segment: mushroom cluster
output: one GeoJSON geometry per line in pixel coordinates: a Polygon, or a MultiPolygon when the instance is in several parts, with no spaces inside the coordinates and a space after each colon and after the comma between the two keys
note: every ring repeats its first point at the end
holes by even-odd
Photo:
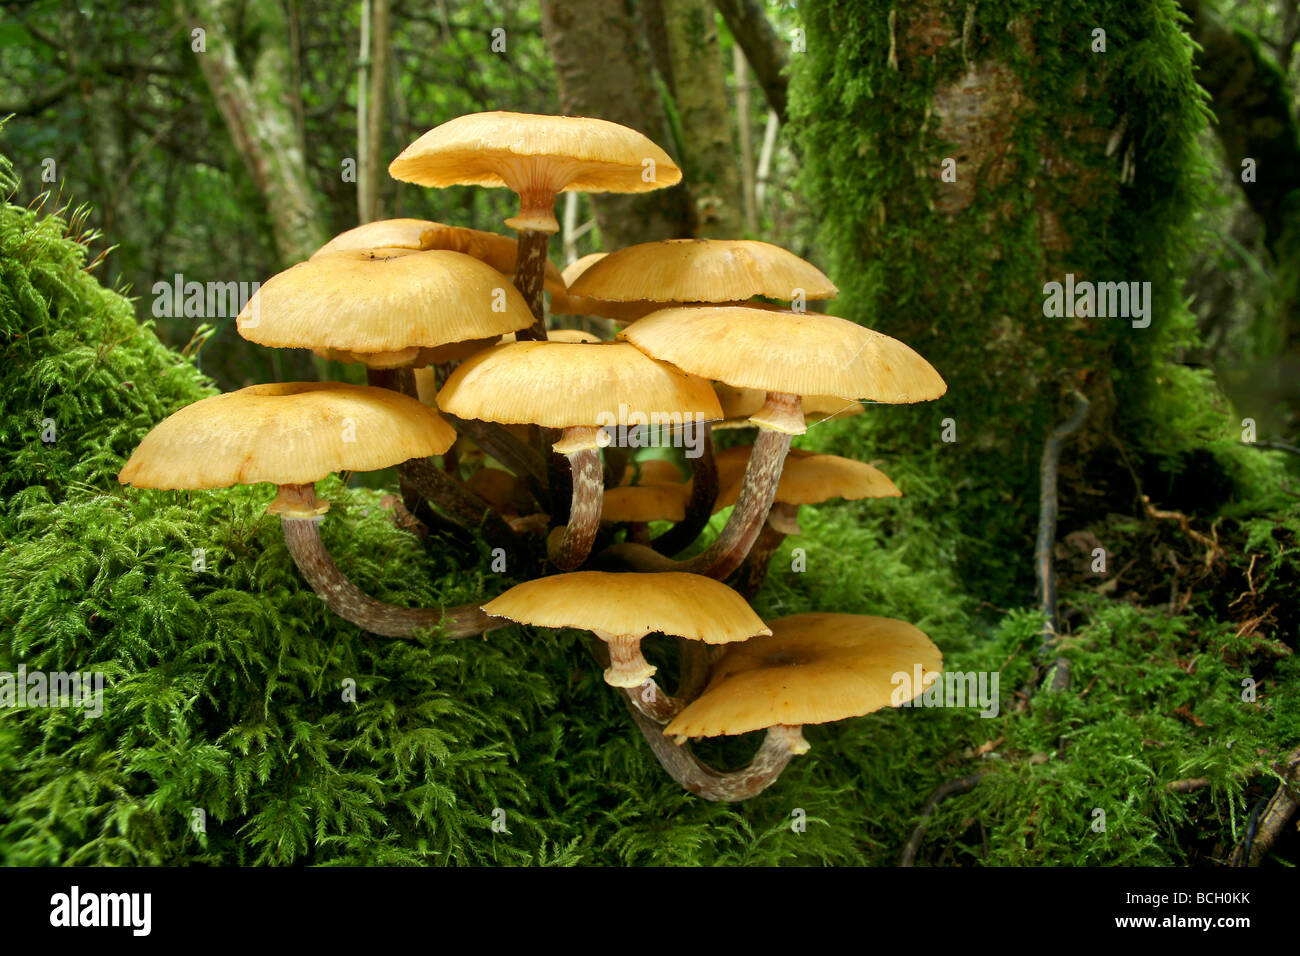
{"type": "Polygon", "coordinates": [[[947,388],[936,371],[903,343],[845,320],[805,311],[805,301],[832,298],[837,289],[819,269],[783,249],[755,240],[667,240],[583,258],[561,273],[546,257],[556,195],[561,191],[643,192],[677,184],[682,173],[663,150],[632,129],[598,119],[492,112],[460,117],[428,131],[389,165],[394,178],[430,187],[465,185],[508,187],[518,195],[517,238],[409,218],[375,222],[350,230],[263,284],[236,320],[240,335],[265,347],[305,349],[366,368],[367,386],[319,381],[255,385],[183,407],[148,433],[118,476],[122,484],[159,489],[207,489],[270,482],[288,551],[307,582],[334,613],[372,634],[407,639],[430,631],[448,639],[483,634],[511,623],[580,630],[663,767],[688,791],[710,800],[742,800],[772,784],[793,755],[807,751],[802,725],[847,719],[900,703],[890,691],[897,673],[938,675],[942,654],[923,633],[901,620],[819,612],[763,622],[749,605],[783,536],[799,533],[797,509],[829,500],[897,496],[898,488],[873,465],[790,447],[811,423],[863,411],[863,403],[910,403],[938,398],[947,388]],[[406,506],[480,535],[523,582],[484,602],[449,608],[398,608],[365,594],[335,565],[318,531],[330,504],[316,497],[315,483],[328,475],[395,467],[406,506]],[[761,731],[767,736],[751,763],[739,770],[716,771],[692,754],[689,739],[761,731]],[[681,671],[672,695],[661,689],[641,642],[652,634],[676,639],[681,671]],[[605,318],[625,326],[612,342],[578,329],[549,328],[543,292],[550,292],[551,314],[605,318]],[[671,459],[635,455],[654,426],[684,448],[690,477],[671,459]],[[713,427],[757,429],[752,443],[714,452],[713,427]],[[714,513],[731,509],[717,537],[692,552],[714,513]]]}

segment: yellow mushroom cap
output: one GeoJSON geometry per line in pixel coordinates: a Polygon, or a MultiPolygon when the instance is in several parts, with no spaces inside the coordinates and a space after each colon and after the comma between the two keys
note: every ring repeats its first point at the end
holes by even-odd
{"type": "Polygon", "coordinates": [[[466,485],[469,489],[490,504],[496,510],[504,515],[518,515],[529,508],[530,496],[524,483],[514,475],[505,470],[489,467],[484,467],[477,471],[467,480],[466,485]]]}
{"type": "Polygon", "coordinates": [[[605,489],[603,493],[601,520],[612,522],[647,523],[653,521],[679,522],[684,520],[686,507],[690,493],[683,484],[651,484],[626,485],[605,489]]]}
{"type": "MultiPolygon", "coordinates": [[[[866,463],[838,456],[817,454],[804,457],[787,456],[774,501],[795,505],[815,504],[836,498],[850,500],[901,496],[901,492],[882,471],[866,463]]],[[[736,504],[743,484],[743,471],[731,475],[715,503],[715,510],[736,504]]]]}
{"type": "Polygon", "coordinates": [[[912,682],[918,664],[923,685],[942,669],[942,653],[921,630],[902,620],[862,615],[831,613],[806,613],[770,621],[772,634],[729,647],[713,668],[711,680],[700,697],[683,709],[663,732],[670,736],[699,737],[739,734],[774,726],[824,723],[864,715],[894,704],[895,691],[909,686],[909,699],[925,690],[912,682]],[[905,674],[909,683],[894,682],[897,674],[905,674]]]}
{"type": "Polygon", "coordinates": [[[586,268],[573,282],[568,294],[616,302],[652,301],[671,302],[730,302],[760,296],[792,301],[801,291],[805,299],[833,298],[839,291],[819,269],[784,249],[762,241],[711,239],[672,239],[635,245],[613,252],[586,268]]]}
{"type": "Polygon", "coordinates": [[[619,333],[619,339],[629,341],[653,357],[673,364],[689,372],[738,387],[804,395],[817,395],[891,403],[909,403],[939,398],[947,387],[933,367],[903,342],[843,319],[815,313],[776,312],[740,307],[667,308],[640,319],[619,333]]]}
{"type": "Polygon", "coordinates": [[[607,253],[598,252],[585,255],[566,265],[562,271],[562,276],[566,285],[566,289],[593,264],[606,257],[607,253]]]}
{"type": "MultiPolygon", "coordinates": [[[[372,221],[336,235],[309,258],[343,251],[379,251],[397,249],[420,250],[446,250],[459,252],[477,258],[508,277],[513,274],[517,258],[517,240],[487,231],[449,225],[435,221],[405,218],[372,221]]],[[[554,295],[564,294],[566,287],[562,274],[552,261],[546,260],[544,287],[554,295]]]]}
{"type": "Polygon", "coordinates": [[[118,476],[119,482],[144,488],[205,489],[252,483],[308,484],[340,471],[370,471],[445,452],[456,438],[453,429],[433,410],[406,395],[382,388],[325,382],[259,384],[198,401],[177,411],[147,433],[118,476]]]}
{"type": "Polygon", "coordinates": [[[463,115],[433,128],[403,150],[388,168],[392,178],[431,187],[466,185],[510,188],[519,193],[542,187],[550,192],[571,191],[628,193],[643,192],[673,185],[681,180],[681,171],[667,154],[644,135],[619,124],[594,118],[527,114],[497,111],[463,115]],[[646,159],[654,163],[654,177],[643,176],[646,159]]]}
{"type": "Polygon", "coordinates": [[[653,632],[718,644],[741,641],[770,632],[741,596],[720,582],[704,576],[680,572],[628,573],[582,571],[544,577],[519,584],[482,606],[485,613],[530,625],[552,628],[578,628],[619,636],[641,637],[653,632]]]}
{"type": "Polygon", "coordinates": [[[437,397],[438,406],[454,416],[511,424],[537,424],[556,428],[671,423],[714,420],[722,413],[709,382],[651,358],[626,343],[579,344],[545,341],[500,344],[466,359],[449,377],[437,397]],[[649,421],[636,421],[638,415],[645,416],[649,421]]]}
{"type": "Polygon", "coordinates": [[[471,256],[447,250],[416,251],[390,250],[372,253],[349,250],[313,258],[281,272],[262,285],[237,318],[237,329],[244,338],[264,346],[343,350],[357,353],[394,352],[416,346],[430,348],[474,339],[493,338],[528,326],[534,321],[525,300],[501,273],[471,256]]]}

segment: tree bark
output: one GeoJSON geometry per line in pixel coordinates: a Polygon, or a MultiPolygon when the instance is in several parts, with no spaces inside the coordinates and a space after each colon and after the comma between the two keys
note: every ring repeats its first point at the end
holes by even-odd
{"type": "Polygon", "coordinates": [[[683,173],[695,205],[696,235],[705,238],[739,238],[743,228],[741,200],[730,111],[727,98],[724,66],[712,0],[662,0],[673,75],[684,79],[675,86],[675,101],[682,135],[683,173]]]}
{"type": "Polygon", "coordinates": [[[233,142],[265,202],[276,250],[283,264],[304,260],[326,239],[326,229],[307,170],[304,146],[284,83],[290,71],[288,28],[283,9],[278,3],[251,3],[240,6],[225,0],[179,0],[178,9],[185,32],[201,27],[205,32],[206,51],[194,53],[233,142]],[[236,37],[230,24],[238,14],[247,39],[236,37]],[[236,50],[251,50],[242,64],[236,50]]]}
{"type": "Polygon", "coordinates": [[[788,61],[788,45],[776,33],[768,19],[761,0],[713,0],[759,82],[769,106],[783,124],[786,119],[788,84],[784,71],[788,61]]]}
{"type": "Polygon", "coordinates": [[[1072,443],[1071,460],[1061,473],[1062,500],[1071,502],[1073,521],[1085,508],[1121,512],[1132,506],[1132,479],[1114,461],[1112,434],[1138,451],[1161,448],[1145,422],[1175,419],[1167,358],[1190,341],[1177,265],[1189,251],[1187,227],[1198,196],[1196,139],[1204,123],[1203,99],[1192,72],[1192,45],[1169,8],[1066,0],[1057,8],[1019,1],[995,14],[975,5],[935,0],[900,5],[878,0],[816,0],[802,5],[808,51],[794,58],[799,96],[792,97],[809,195],[831,255],[828,270],[842,290],[835,311],[901,339],[933,363],[950,387],[939,402],[880,410],[866,425],[885,446],[933,454],[969,543],[958,545],[961,564],[999,594],[1019,594],[1030,583],[1037,454],[1075,387],[1090,400],[1094,413],[1072,443]],[[1064,283],[1068,274],[1078,281],[1136,283],[1145,300],[1147,326],[1131,307],[1114,314],[1050,313],[1047,283],[1064,283]],[[1099,38],[1075,25],[1094,21],[1106,31],[1106,49],[1092,48],[1099,38]],[[1129,69],[1142,71],[1144,83],[1134,86],[1129,69]],[[1014,563],[989,557],[1016,554],[1014,563]]]}
{"type": "MultiPolygon", "coordinates": [[[[661,96],[657,88],[651,55],[633,0],[541,0],[543,34],[559,80],[563,113],[592,116],[620,123],[645,134],[672,155],[676,153],[661,96]]],[[[641,242],[693,235],[694,228],[688,189],[682,185],[635,195],[596,194],[591,197],[606,250],[641,242]]]]}

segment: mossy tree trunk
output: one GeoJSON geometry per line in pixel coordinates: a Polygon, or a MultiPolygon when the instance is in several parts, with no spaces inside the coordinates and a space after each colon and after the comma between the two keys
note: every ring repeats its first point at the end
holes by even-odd
{"type": "Polygon", "coordinates": [[[289,70],[289,27],[280,3],[239,3],[228,0],[178,0],[179,20],[187,33],[202,28],[204,49],[193,52],[233,141],[266,204],[267,217],[281,262],[286,265],[306,258],[328,238],[325,223],[307,169],[304,144],[286,85],[289,70]],[[235,22],[240,23],[240,34],[236,35],[235,22]]]}
{"type": "Polygon", "coordinates": [[[944,400],[908,409],[869,410],[883,450],[931,448],[963,526],[979,544],[980,572],[1022,587],[1030,569],[1029,539],[1037,514],[1037,463],[1044,437],[1068,409],[1064,395],[1077,387],[1091,400],[1092,413],[1062,460],[1062,498],[1077,501],[1104,494],[1117,509],[1132,502],[1133,486],[1101,487],[1088,462],[1097,452],[1114,461],[1111,436],[1140,447],[1149,436],[1160,364],[1190,326],[1174,270],[1187,242],[1182,230],[1195,199],[1195,134],[1205,120],[1202,96],[1193,79],[1191,46],[1172,2],[1002,0],[991,5],[929,0],[903,5],[874,0],[816,0],[804,5],[807,51],[794,54],[791,112],[798,126],[807,198],[821,221],[832,276],[843,291],[834,311],[904,340],[932,362],[950,384],[944,400]],[[1141,329],[1124,317],[1049,317],[1044,310],[1046,282],[1063,282],[1068,272],[1078,281],[1151,283],[1150,326],[1141,329]]]}

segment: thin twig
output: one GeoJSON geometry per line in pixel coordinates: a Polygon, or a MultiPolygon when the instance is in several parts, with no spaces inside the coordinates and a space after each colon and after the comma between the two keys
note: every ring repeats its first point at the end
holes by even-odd
{"type": "MultiPolygon", "coordinates": [[[[1060,452],[1063,440],[1078,429],[1083,423],[1090,408],[1090,401],[1078,390],[1071,392],[1076,404],[1070,418],[1056,428],[1046,440],[1040,465],[1040,515],[1035,551],[1035,567],[1041,604],[1045,619],[1039,651],[1040,657],[1046,657],[1051,654],[1058,636],[1059,624],[1055,577],[1053,559],[1059,503],[1057,490],[1060,452]]],[[[1052,689],[1058,691],[1068,686],[1069,672],[1068,664],[1062,659],[1058,663],[1052,689]]]]}
{"type": "Polygon", "coordinates": [[[920,815],[920,819],[903,850],[899,865],[903,867],[912,867],[922,842],[929,818],[933,816],[941,802],[949,796],[966,793],[974,789],[988,771],[982,771],[977,773],[950,781],[936,788],[925,802],[920,815]]]}

